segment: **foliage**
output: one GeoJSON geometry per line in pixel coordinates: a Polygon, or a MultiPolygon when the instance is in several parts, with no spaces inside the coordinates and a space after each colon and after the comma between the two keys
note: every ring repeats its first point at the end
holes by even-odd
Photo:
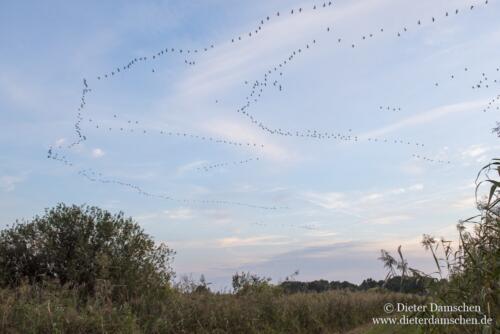
{"type": "Polygon", "coordinates": [[[285,293],[296,293],[301,292],[305,293],[310,292],[316,292],[318,293],[333,290],[366,291],[372,289],[384,289],[389,291],[407,293],[419,294],[424,295],[427,290],[423,280],[413,277],[405,277],[402,281],[400,276],[396,275],[385,280],[376,281],[370,278],[366,279],[359,285],[354,284],[346,281],[333,281],[329,282],[325,280],[317,280],[309,282],[293,281],[283,281],[279,286],[283,289],[285,293]]]}
{"type": "MultiPolygon", "coordinates": [[[[109,298],[112,293],[111,286],[105,284],[84,302],[78,301],[78,289],[46,283],[36,285],[21,284],[17,287],[0,289],[0,333],[149,333],[288,333],[342,333],[371,321],[373,316],[380,316],[384,304],[390,302],[418,303],[422,301],[419,297],[406,294],[370,292],[329,291],[321,293],[270,294],[268,290],[243,294],[201,293],[195,292],[187,293],[172,289],[162,294],[152,293],[134,297],[119,303],[109,298]]],[[[267,289],[281,290],[269,285],[267,289]]]]}
{"type": "MultiPolygon", "coordinates": [[[[460,305],[464,303],[480,306],[481,311],[475,315],[479,318],[486,316],[494,321],[492,326],[484,326],[481,333],[500,333],[500,180],[500,159],[493,159],[491,163],[481,169],[476,179],[476,201],[479,214],[459,222],[457,227],[459,235],[459,244],[457,249],[453,248],[451,242],[443,238],[439,239],[429,235],[424,235],[422,243],[423,247],[430,251],[437,271],[429,275],[414,269],[408,268],[409,272],[415,277],[425,279],[427,277],[432,298],[441,305],[460,305]],[[487,187],[485,195],[480,196],[485,185],[487,187]]],[[[476,333],[477,329],[472,326],[450,327],[445,328],[441,327],[428,327],[428,332],[467,333],[476,333]]],[[[384,264],[388,270],[389,277],[393,274],[395,265],[399,263],[388,253],[382,250],[384,264]]]]}
{"type": "Polygon", "coordinates": [[[248,272],[243,272],[239,273],[235,273],[232,278],[232,282],[233,292],[240,295],[245,294],[254,293],[258,293],[271,290],[271,286],[270,284],[271,278],[265,277],[259,277],[258,275],[252,274],[248,272]]]}
{"type": "Polygon", "coordinates": [[[95,207],[59,204],[55,207],[27,222],[17,222],[11,227],[0,232],[0,286],[17,286],[26,280],[31,284],[39,284],[45,281],[57,281],[62,285],[78,287],[83,296],[95,294],[99,282],[108,282],[114,288],[114,297],[134,294],[146,289],[166,287],[172,275],[170,264],[174,252],[163,244],[158,245],[130,218],[124,218],[123,212],[115,215],[95,207]]]}
{"type": "Polygon", "coordinates": [[[209,287],[210,283],[207,282],[203,274],[199,277],[199,281],[195,281],[191,276],[184,275],[180,277],[180,279],[174,286],[177,290],[183,293],[210,293],[211,291],[209,287]]]}

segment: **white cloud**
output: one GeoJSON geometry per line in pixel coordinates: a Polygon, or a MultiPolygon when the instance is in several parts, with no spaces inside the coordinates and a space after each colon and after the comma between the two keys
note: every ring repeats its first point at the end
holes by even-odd
{"type": "Polygon", "coordinates": [[[141,222],[156,221],[161,221],[166,219],[177,220],[188,220],[194,218],[194,213],[191,209],[187,208],[176,208],[178,209],[167,210],[159,212],[155,212],[147,213],[135,216],[136,219],[141,222]]]}
{"type": "Polygon", "coordinates": [[[388,190],[388,194],[402,194],[407,192],[420,191],[424,189],[424,186],[421,184],[415,184],[408,187],[404,187],[393,189],[389,191],[388,190]]]}
{"type": "MultiPolygon", "coordinates": [[[[364,207],[371,202],[379,203],[383,200],[390,196],[398,195],[406,193],[423,191],[424,187],[423,184],[418,183],[406,187],[402,187],[378,192],[352,192],[348,193],[330,192],[321,193],[319,192],[311,192],[305,193],[305,197],[312,203],[326,209],[341,210],[345,210],[349,209],[349,214],[360,217],[352,212],[356,208],[364,207]]],[[[342,212],[347,213],[347,210],[342,212]]]]}
{"type": "Polygon", "coordinates": [[[99,158],[104,156],[105,154],[105,153],[102,149],[98,148],[96,148],[92,150],[91,154],[93,158],[99,158]]]}
{"type": "Polygon", "coordinates": [[[479,156],[487,152],[489,149],[483,145],[479,144],[477,145],[472,145],[468,147],[464,150],[462,151],[462,155],[463,157],[467,157],[474,158],[479,156]]]}
{"type": "Polygon", "coordinates": [[[372,193],[362,197],[361,200],[362,202],[369,201],[373,201],[378,199],[383,198],[383,194],[381,193],[372,193]]]}
{"type": "Polygon", "coordinates": [[[23,177],[7,175],[5,175],[0,177],[0,187],[3,191],[8,192],[12,191],[15,189],[16,185],[23,181],[24,179],[23,177]]]}
{"type": "Polygon", "coordinates": [[[338,233],[334,231],[322,230],[315,230],[317,231],[312,230],[314,231],[309,231],[304,234],[309,237],[320,238],[329,238],[334,237],[338,235],[338,233]]]}
{"type": "Polygon", "coordinates": [[[187,208],[178,208],[180,209],[168,210],[164,212],[167,218],[174,220],[185,220],[193,218],[193,214],[191,210],[187,208]]]}
{"type": "Polygon", "coordinates": [[[467,147],[461,151],[461,159],[465,160],[464,165],[469,165],[472,160],[478,163],[485,163],[490,159],[489,155],[491,151],[498,150],[500,146],[496,145],[489,146],[482,144],[475,144],[467,147]]]}
{"type": "Polygon", "coordinates": [[[309,198],[309,201],[321,207],[328,209],[345,209],[348,205],[345,199],[345,194],[336,192],[322,193],[314,193],[310,192],[305,195],[309,198]]]}
{"type": "Polygon", "coordinates": [[[57,147],[61,146],[66,142],[66,138],[60,138],[55,141],[55,146],[57,147]]]}
{"type": "Polygon", "coordinates": [[[424,189],[424,188],[423,184],[416,184],[409,187],[410,192],[411,191],[419,191],[424,189]]]}
{"type": "Polygon", "coordinates": [[[214,135],[221,136],[233,141],[258,144],[256,147],[250,146],[249,148],[255,152],[255,154],[262,154],[269,159],[277,161],[285,161],[290,160],[295,156],[287,148],[263,138],[257,130],[249,124],[247,124],[242,121],[239,122],[226,120],[214,120],[207,122],[203,125],[203,129],[207,132],[211,133],[214,135]],[[264,144],[264,147],[259,146],[264,144]]]}
{"type": "Polygon", "coordinates": [[[467,196],[469,197],[464,197],[456,200],[452,203],[452,207],[459,209],[471,209],[476,208],[476,202],[474,196],[467,196]]]}
{"type": "Polygon", "coordinates": [[[237,237],[228,237],[220,239],[216,241],[217,246],[222,248],[231,247],[257,246],[268,246],[283,245],[291,243],[290,242],[287,237],[281,236],[260,236],[243,238],[237,237]]]}
{"type": "Polygon", "coordinates": [[[40,90],[28,80],[22,81],[19,73],[6,73],[6,72],[4,67],[0,76],[0,96],[4,99],[13,104],[25,108],[32,108],[37,107],[39,102],[43,100],[43,92],[40,90]]]}
{"type": "Polygon", "coordinates": [[[394,215],[390,216],[386,216],[368,219],[362,223],[370,224],[381,225],[386,225],[393,224],[405,221],[412,219],[412,217],[408,215],[394,215]]]}
{"type": "Polygon", "coordinates": [[[183,165],[178,167],[177,169],[177,173],[179,174],[183,174],[187,172],[192,171],[201,166],[207,163],[207,161],[205,160],[197,160],[183,165]]]}
{"type": "Polygon", "coordinates": [[[366,139],[370,137],[377,137],[408,127],[430,123],[441,118],[455,113],[476,111],[485,105],[489,101],[485,100],[476,100],[474,101],[469,101],[448,105],[440,106],[427,111],[422,112],[416,115],[409,117],[388,125],[359,135],[358,137],[362,139],[366,139]]]}
{"type": "MultiPolygon", "coordinates": [[[[244,43],[240,43],[236,46],[229,41],[224,44],[220,44],[208,54],[197,61],[197,70],[191,72],[178,85],[177,89],[179,94],[192,97],[193,95],[204,96],[209,96],[214,92],[219,92],[225,88],[233,85],[244,75],[248,75],[257,70],[265,64],[269,64],[267,59],[280,58],[288,54],[290,49],[296,49],[298,40],[300,44],[315,38],[318,33],[339,20],[357,16],[361,13],[367,14],[371,9],[381,5],[381,1],[371,1],[371,2],[356,3],[341,7],[335,6],[320,11],[306,10],[299,16],[283,15],[278,19],[274,19],[264,25],[263,32],[256,38],[247,39],[244,43]]],[[[246,31],[248,27],[236,28],[235,31],[246,31]]],[[[304,4],[304,8],[310,7],[304,4]]]]}

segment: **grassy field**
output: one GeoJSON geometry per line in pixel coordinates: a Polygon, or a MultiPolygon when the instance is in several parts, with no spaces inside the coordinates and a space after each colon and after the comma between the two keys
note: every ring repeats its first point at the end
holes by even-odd
{"type": "MultiPolygon", "coordinates": [[[[414,296],[394,293],[368,292],[331,291],[320,293],[302,293],[287,295],[274,288],[244,295],[203,293],[182,293],[173,289],[159,294],[133,299],[123,303],[112,302],[107,291],[101,291],[94,297],[81,302],[75,290],[46,287],[39,289],[27,285],[16,289],[0,289],[0,333],[203,333],[345,333],[370,322],[372,317],[382,315],[384,303],[397,301],[416,302],[420,299],[414,296]]],[[[367,333],[389,333],[374,328],[367,333]]]]}

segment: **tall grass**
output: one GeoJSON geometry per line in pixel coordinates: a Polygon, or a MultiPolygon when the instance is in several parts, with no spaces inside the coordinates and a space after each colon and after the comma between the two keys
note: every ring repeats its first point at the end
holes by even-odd
{"type": "Polygon", "coordinates": [[[47,284],[41,288],[35,285],[22,285],[14,289],[0,289],[0,333],[199,333],[341,333],[370,321],[373,316],[381,315],[385,303],[398,301],[412,303],[422,302],[420,297],[400,293],[370,292],[331,291],[320,293],[309,293],[285,294],[278,288],[274,287],[260,292],[241,295],[235,294],[221,294],[206,292],[183,293],[174,289],[159,291],[118,304],[112,301],[110,287],[106,286],[98,290],[94,297],[82,302],[77,290],[47,284]]]}
{"type": "Polygon", "coordinates": [[[429,274],[409,267],[401,251],[401,245],[398,249],[399,259],[394,258],[387,252],[383,250],[381,258],[388,270],[388,277],[394,275],[396,269],[401,272],[401,276],[410,275],[416,278],[425,280],[428,284],[429,296],[434,301],[442,305],[459,305],[463,303],[480,307],[480,311],[473,315],[478,318],[486,317],[492,319],[492,324],[480,326],[426,326],[426,332],[433,333],[470,333],[493,334],[500,333],[500,159],[494,159],[480,170],[476,179],[476,203],[479,214],[461,221],[457,225],[459,240],[458,246],[454,246],[451,241],[424,234],[422,245],[431,255],[436,266],[436,272],[429,274]]]}

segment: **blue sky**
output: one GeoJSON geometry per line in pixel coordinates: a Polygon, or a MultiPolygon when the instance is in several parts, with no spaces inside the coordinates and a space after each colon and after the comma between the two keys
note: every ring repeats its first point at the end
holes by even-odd
{"type": "Polygon", "coordinates": [[[367,277],[383,278],[383,268],[377,260],[380,248],[394,249],[401,243],[413,264],[426,268],[433,264],[418,244],[424,232],[453,238],[456,221],[474,214],[473,183],[477,170],[498,153],[499,143],[490,130],[498,119],[500,67],[499,1],[430,1],[363,0],[326,2],[266,1],[153,1],[133,2],[3,1],[0,5],[0,142],[0,228],[19,218],[28,218],[59,202],[96,205],[133,216],[157,241],[165,241],[177,251],[174,267],[179,274],[204,275],[219,288],[230,285],[230,277],[236,270],[249,270],[279,280],[299,269],[299,279],[361,280],[367,277]],[[85,78],[92,91],[86,94],[80,127],[87,140],[68,148],[78,138],[74,130],[85,78]],[[49,148],[72,163],[71,167],[46,156],[49,148]],[[79,173],[83,171],[107,182],[93,182],[79,173]],[[250,105],[242,109],[256,82],[250,105]],[[116,182],[138,186],[144,194],[116,182]],[[148,57],[124,69],[134,58],[148,57]]]}

